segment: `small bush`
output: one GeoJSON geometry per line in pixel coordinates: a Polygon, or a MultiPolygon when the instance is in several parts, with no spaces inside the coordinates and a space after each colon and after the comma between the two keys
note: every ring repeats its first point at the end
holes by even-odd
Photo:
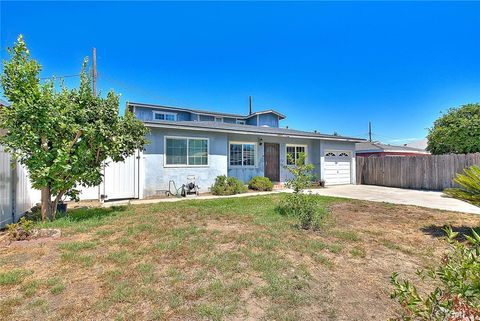
{"type": "Polygon", "coordinates": [[[286,194],[282,200],[281,199],[280,208],[281,212],[286,215],[297,218],[299,221],[300,228],[307,229],[319,230],[328,214],[328,209],[319,206],[318,199],[315,195],[300,193],[293,193],[291,194],[286,194]]]}
{"type": "Polygon", "coordinates": [[[273,187],[273,184],[269,178],[261,176],[254,176],[249,182],[248,187],[253,190],[264,191],[272,191],[273,187]]]}
{"type": "Polygon", "coordinates": [[[391,280],[394,290],[390,298],[397,300],[401,308],[401,317],[394,320],[480,320],[480,236],[472,229],[473,237],[465,236],[468,242],[460,242],[454,238],[458,237],[458,232],[453,232],[451,228],[446,228],[447,240],[450,245],[450,250],[442,259],[440,265],[427,270],[418,272],[424,284],[423,288],[429,288],[436,287],[430,292],[422,293],[418,292],[416,286],[407,280],[398,280],[398,273],[393,273],[391,280]]]}
{"type": "Polygon", "coordinates": [[[243,193],[247,192],[247,187],[243,183],[243,182],[238,179],[234,177],[226,177],[225,175],[221,175],[216,178],[214,185],[211,186],[211,190],[212,194],[217,195],[231,195],[243,193]]]}
{"type": "Polygon", "coordinates": [[[33,222],[28,220],[24,217],[22,217],[18,223],[14,223],[10,224],[7,225],[8,235],[9,239],[18,241],[19,240],[25,240],[29,238],[32,234],[33,232],[33,222]]]}

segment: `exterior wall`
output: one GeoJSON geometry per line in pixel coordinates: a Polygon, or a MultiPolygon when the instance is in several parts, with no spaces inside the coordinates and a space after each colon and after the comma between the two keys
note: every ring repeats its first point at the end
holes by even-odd
{"type": "Polygon", "coordinates": [[[223,122],[228,123],[230,123],[235,124],[236,122],[236,118],[223,117],[223,122]]]}
{"type": "Polygon", "coordinates": [[[269,114],[262,114],[258,115],[258,122],[259,120],[258,126],[262,126],[277,127],[278,129],[279,125],[279,119],[278,115],[271,113],[267,113],[269,114]]]}
{"type": "Polygon", "coordinates": [[[192,115],[190,112],[176,111],[169,110],[165,109],[166,110],[156,108],[140,107],[136,106],[135,109],[135,114],[139,120],[146,121],[152,121],[154,120],[153,115],[153,111],[164,112],[169,113],[173,113],[177,114],[177,120],[180,121],[188,121],[193,120],[192,117],[196,118],[196,115],[192,115]]]}
{"type": "Polygon", "coordinates": [[[166,129],[152,128],[150,134],[146,137],[151,143],[147,145],[143,155],[140,167],[140,175],[143,186],[140,187],[142,197],[147,197],[162,194],[169,188],[169,181],[173,180],[178,188],[183,184],[187,182],[187,176],[192,175],[196,176],[196,181],[200,188],[200,192],[207,192],[217,176],[222,175],[227,175],[227,134],[221,133],[213,133],[175,129],[166,129]],[[208,165],[199,167],[177,166],[179,167],[164,167],[164,140],[165,136],[194,137],[209,138],[209,154],[208,165]]]}
{"type": "Polygon", "coordinates": [[[348,151],[352,154],[351,165],[351,184],[356,184],[356,170],[355,147],[355,143],[338,141],[330,141],[326,140],[324,141],[320,141],[320,160],[321,164],[320,169],[320,176],[322,179],[325,177],[323,167],[324,162],[325,164],[325,159],[324,155],[326,150],[348,151]]]}
{"type": "Polygon", "coordinates": [[[246,119],[246,124],[249,125],[257,126],[257,115],[253,116],[249,118],[246,119]]]}
{"type": "Polygon", "coordinates": [[[201,115],[200,113],[199,117],[199,121],[214,121],[215,119],[215,117],[214,116],[206,115],[201,115]]]}
{"type": "Polygon", "coordinates": [[[284,167],[286,164],[286,145],[289,144],[307,145],[307,162],[316,164],[315,165],[318,169],[319,163],[313,158],[319,153],[315,151],[316,144],[318,150],[318,141],[307,139],[285,138],[256,135],[228,134],[228,142],[248,142],[257,144],[257,154],[256,165],[253,167],[233,167],[228,164],[228,176],[234,176],[246,183],[254,176],[264,176],[264,143],[280,143],[280,180],[283,182],[289,178],[289,173],[284,167]]]}

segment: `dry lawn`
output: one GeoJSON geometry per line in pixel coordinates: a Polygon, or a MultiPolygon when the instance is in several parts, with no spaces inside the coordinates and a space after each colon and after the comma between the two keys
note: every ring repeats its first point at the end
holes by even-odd
{"type": "Polygon", "coordinates": [[[322,205],[330,207],[331,215],[322,232],[299,230],[292,219],[280,215],[275,209],[281,195],[171,203],[108,209],[80,209],[46,226],[62,228],[62,238],[17,242],[0,246],[0,318],[7,320],[351,320],[385,320],[397,314],[397,305],[388,297],[391,290],[388,277],[396,270],[401,276],[416,280],[415,270],[436,263],[446,248],[441,229],[446,223],[463,231],[480,226],[480,217],[415,207],[321,197],[322,205]]]}

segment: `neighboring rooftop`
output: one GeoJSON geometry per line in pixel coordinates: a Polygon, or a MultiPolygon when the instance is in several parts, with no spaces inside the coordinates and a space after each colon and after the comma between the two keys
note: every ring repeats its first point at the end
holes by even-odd
{"type": "Polygon", "coordinates": [[[356,144],[356,153],[363,153],[386,152],[406,152],[422,154],[430,154],[423,149],[405,146],[392,145],[388,144],[384,144],[380,142],[364,142],[356,144]]]}
{"type": "Polygon", "coordinates": [[[245,134],[259,134],[269,136],[306,138],[315,139],[337,140],[355,142],[364,142],[365,139],[335,135],[322,134],[317,132],[310,132],[291,129],[286,128],[268,127],[247,125],[243,125],[228,123],[205,121],[178,121],[174,122],[168,121],[151,121],[145,123],[147,127],[170,128],[177,128],[193,130],[210,131],[245,134]]]}
{"type": "Polygon", "coordinates": [[[6,107],[10,106],[10,104],[4,100],[0,99],[0,106],[5,106],[6,107]]]}

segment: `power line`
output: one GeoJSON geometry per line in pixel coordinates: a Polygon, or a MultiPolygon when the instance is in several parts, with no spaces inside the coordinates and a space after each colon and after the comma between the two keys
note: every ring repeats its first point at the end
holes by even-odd
{"type": "Polygon", "coordinates": [[[82,76],[79,74],[73,74],[71,75],[56,76],[48,77],[42,77],[39,79],[43,80],[55,78],[69,78],[82,76]]]}

